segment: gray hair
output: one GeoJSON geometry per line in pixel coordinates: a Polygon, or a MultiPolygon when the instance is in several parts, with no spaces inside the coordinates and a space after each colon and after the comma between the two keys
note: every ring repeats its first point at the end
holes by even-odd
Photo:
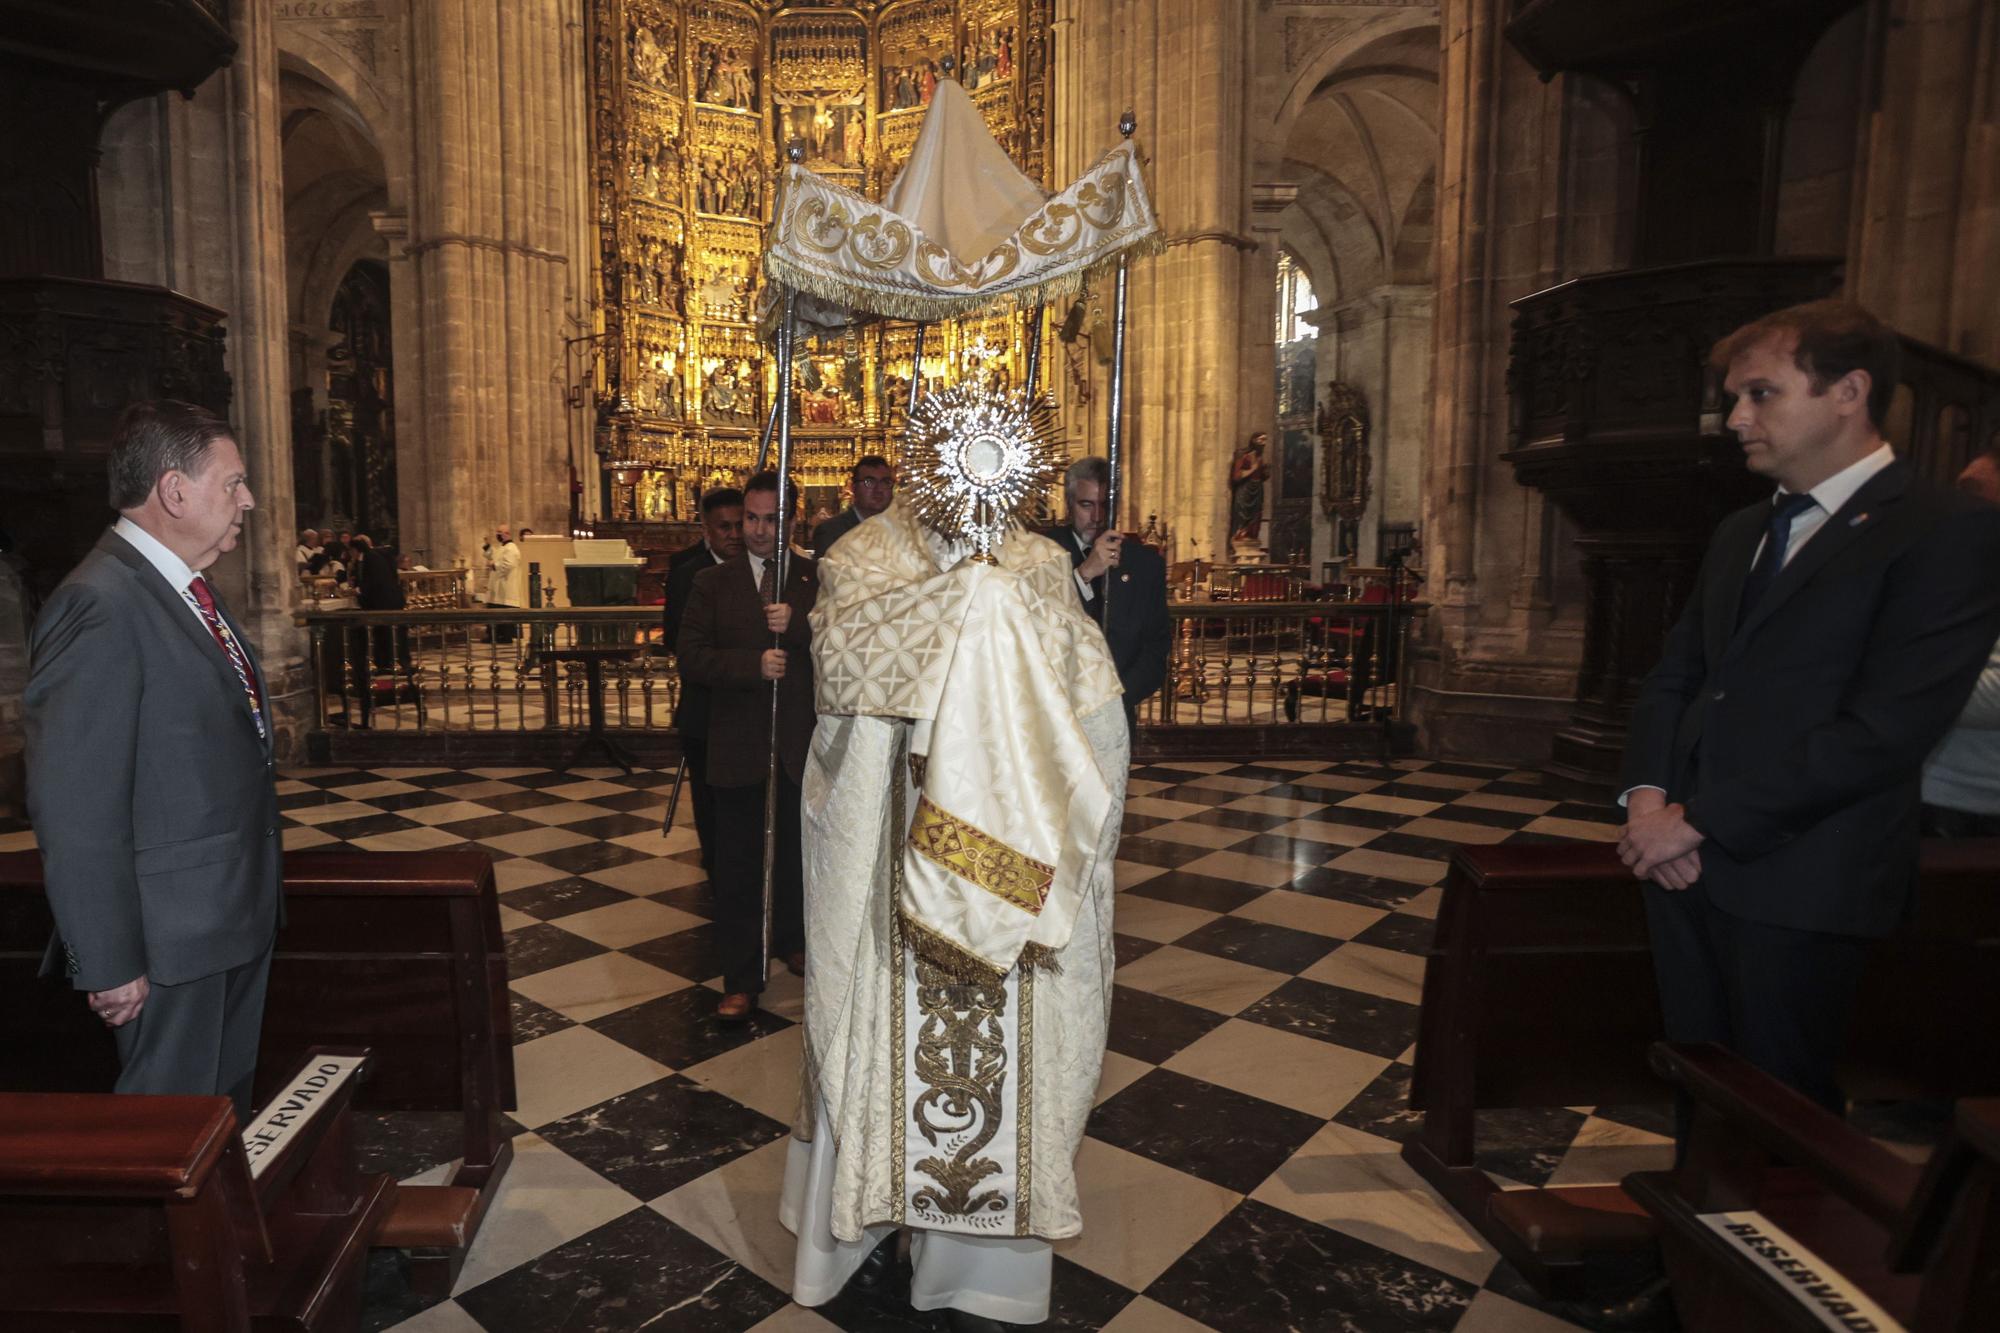
{"type": "Polygon", "coordinates": [[[137,402],[128,407],[119,420],[107,465],[110,505],[121,512],[143,506],[162,476],[171,471],[196,476],[206,467],[214,442],[233,437],[228,423],[202,406],[175,400],[162,399],[137,402]]]}
{"type": "Polygon", "coordinates": [[[1077,484],[1083,482],[1092,482],[1108,490],[1110,475],[1108,459],[1102,456],[1087,456],[1074,461],[1066,471],[1064,481],[1065,503],[1073,503],[1077,484]]]}

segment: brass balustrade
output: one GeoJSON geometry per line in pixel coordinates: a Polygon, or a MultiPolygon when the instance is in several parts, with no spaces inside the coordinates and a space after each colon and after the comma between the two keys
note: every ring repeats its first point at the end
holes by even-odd
{"type": "MultiPolygon", "coordinates": [[[[589,714],[585,664],[567,654],[611,650],[602,665],[606,729],[613,731],[667,731],[678,696],[678,675],[671,653],[658,642],[659,612],[650,607],[362,612],[358,610],[301,610],[295,620],[310,632],[318,729],[339,728],[418,732],[582,732],[589,714]]],[[[1173,633],[1165,687],[1138,709],[1141,726],[1169,728],[1381,723],[1402,718],[1401,666],[1411,622],[1424,605],[1350,602],[1195,602],[1170,603],[1173,633]]]]}

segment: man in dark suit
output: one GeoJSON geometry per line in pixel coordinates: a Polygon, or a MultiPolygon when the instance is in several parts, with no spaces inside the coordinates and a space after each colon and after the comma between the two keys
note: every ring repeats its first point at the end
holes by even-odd
{"type": "Polygon", "coordinates": [[[1123,688],[1128,727],[1135,726],[1137,705],[1160,689],[1165,680],[1171,639],[1164,558],[1155,549],[1108,528],[1105,498],[1109,480],[1108,460],[1093,455],[1074,462],[1065,476],[1067,523],[1041,531],[1070,553],[1080,598],[1091,617],[1104,627],[1107,596],[1111,610],[1106,636],[1123,688]]]}
{"type": "Polygon", "coordinates": [[[1645,896],[1667,1034],[1674,1041],[1717,1041],[1834,1111],[1845,1108],[1833,1069],[1870,942],[1892,931],[1908,910],[1917,863],[1919,766],[1964,704],[2000,626],[2000,514],[1922,484],[1879,433],[1897,380],[1897,338],[1860,307],[1829,300],[1777,312],[1724,338],[1711,357],[1737,402],[1729,417],[1751,469],[1777,482],[1777,494],[1726,519],[1716,533],[1694,590],[1635,706],[1622,781],[1629,816],[1619,850],[1626,865],[1650,883],[1645,896]]]}
{"type": "Polygon", "coordinates": [[[51,596],[34,626],[26,704],[29,805],[57,930],[47,966],[60,965],[117,1037],[120,1093],[230,1095],[247,1118],[272,943],[282,917],[281,855],[266,686],[253,652],[201,572],[234,547],[253,501],[239,450],[226,423],[196,405],[163,401],[134,405],[121,420],[109,461],[110,499],[122,516],[51,596]]]}
{"type": "Polygon", "coordinates": [[[775,472],[755,475],[744,488],[743,525],[745,552],[697,575],[676,645],[684,677],[711,692],[705,778],[712,790],[716,841],[712,879],[719,913],[718,940],[725,992],[717,1016],[734,1022],[747,1018],[766,981],[759,967],[766,784],[771,745],[771,690],[777,688],[779,772],[772,952],[803,976],[804,948],[799,786],[816,718],[808,618],[817,596],[816,567],[810,559],[792,556],[782,598],[777,596],[775,560],[779,539],[775,472]]]}
{"type": "Polygon", "coordinates": [[[839,514],[818,524],[811,535],[815,558],[823,558],[832,545],[861,522],[887,509],[894,496],[894,473],[888,461],[880,455],[867,455],[858,460],[852,469],[850,481],[852,500],[850,507],[839,514]]]}
{"type": "MultiPolygon", "coordinates": [[[[701,502],[703,537],[670,557],[666,581],[662,643],[670,649],[676,648],[696,576],[741,554],[743,547],[743,496],[736,488],[715,488],[704,493],[701,502]]],[[[685,757],[685,782],[693,808],[703,870],[713,875],[715,839],[712,793],[705,777],[709,714],[709,689],[690,680],[683,668],[673,722],[685,757]]]]}
{"type": "MultiPolygon", "coordinates": [[[[350,631],[348,648],[350,673],[357,696],[362,727],[368,727],[374,701],[372,683],[373,675],[393,676],[399,666],[406,675],[412,667],[408,627],[377,626],[350,631]]],[[[407,599],[397,567],[397,556],[392,547],[377,547],[366,533],[354,535],[351,546],[355,556],[354,578],[358,608],[367,611],[401,611],[407,608],[407,599]]]]}

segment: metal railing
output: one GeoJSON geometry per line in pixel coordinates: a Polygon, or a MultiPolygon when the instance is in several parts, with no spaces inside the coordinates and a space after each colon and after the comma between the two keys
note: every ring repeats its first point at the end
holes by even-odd
{"type": "MultiPolygon", "coordinates": [[[[672,655],[660,643],[657,607],[592,608],[377,612],[307,609],[296,616],[310,636],[318,729],[424,732],[582,732],[589,726],[593,667],[601,690],[606,731],[667,730],[678,698],[678,675],[672,655]]],[[[1137,710],[1143,727],[1225,727],[1379,723],[1402,716],[1401,670],[1411,622],[1426,609],[1417,604],[1314,602],[1198,602],[1171,603],[1172,641],[1165,686],[1137,710]]]]}

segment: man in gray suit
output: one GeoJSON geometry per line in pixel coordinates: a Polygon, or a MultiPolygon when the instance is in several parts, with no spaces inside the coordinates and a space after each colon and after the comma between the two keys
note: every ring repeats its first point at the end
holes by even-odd
{"type": "Polygon", "coordinates": [[[247,643],[201,572],[236,545],[252,498],[239,449],[225,422],[195,405],[160,400],[135,405],[122,417],[109,461],[110,501],[122,516],[47,601],[34,626],[26,697],[28,801],[57,930],[47,967],[62,966],[118,1040],[121,1093],[230,1095],[247,1117],[273,940],[282,916],[281,847],[265,682],[247,643]]]}

